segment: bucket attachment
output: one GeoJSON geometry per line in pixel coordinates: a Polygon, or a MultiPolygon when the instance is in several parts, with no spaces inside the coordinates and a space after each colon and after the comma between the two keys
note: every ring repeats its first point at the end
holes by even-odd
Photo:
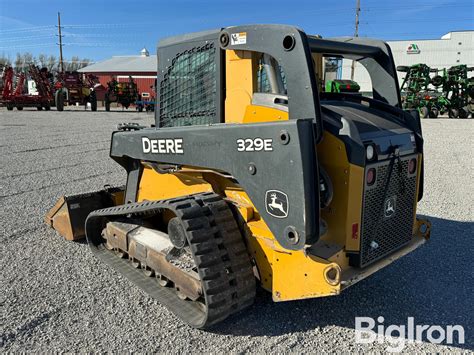
{"type": "Polygon", "coordinates": [[[82,194],[66,196],[61,197],[50,211],[45,215],[45,223],[54,229],[67,240],[79,240],[85,238],[85,228],[84,230],[85,220],[91,211],[123,204],[124,200],[124,187],[111,188],[107,187],[103,190],[82,194]]]}

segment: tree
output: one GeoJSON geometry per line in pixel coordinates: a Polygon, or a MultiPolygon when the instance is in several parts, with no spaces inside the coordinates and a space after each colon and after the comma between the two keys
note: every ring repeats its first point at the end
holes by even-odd
{"type": "Polygon", "coordinates": [[[6,55],[1,55],[0,58],[0,67],[3,68],[5,66],[11,66],[11,61],[10,57],[4,56],[6,55]]]}
{"type": "Polygon", "coordinates": [[[47,67],[47,56],[44,54],[39,54],[38,57],[39,66],[42,68],[43,67],[47,67]]]}
{"type": "Polygon", "coordinates": [[[85,58],[81,59],[81,58],[77,56],[73,56],[70,61],[68,61],[64,62],[64,70],[67,71],[76,71],[90,64],[90,59],[85,58]]]}
{"type": "Polygon", "coordinates": [[[35,62],[35,59],[31,53],[27,52],[22,54],[18,53],[17,54],[14,63],[15,71],[18,72],[22,72],[26,73],[28,70],[28,65],[35,62]]]}
{"type": "MultiPolygon", "coordinates": [[[[30,52],[26,52],[24,53],[17,53],[14,62],[13,60],[13,65],[17,73],[23,72],[27,74],[29,64],[36,64],[41,68],[46,67],[50,73],[56,73],[59,69],[59,62],[56,56],[52,55],[43,54],[39,54],[38,57],[34,57],[30,52]]],[[[82,59],[78,56],[73,56],[70,61],[66,60],[64,62],[64,71],[75,71],[88,65],[91,63],[91,60],[87,58],[82,58],[82,59]]],[[[2,66],[2,63],[11,63],[11,59],[4,56],[0,56],[0,66],[2,66]]]]}

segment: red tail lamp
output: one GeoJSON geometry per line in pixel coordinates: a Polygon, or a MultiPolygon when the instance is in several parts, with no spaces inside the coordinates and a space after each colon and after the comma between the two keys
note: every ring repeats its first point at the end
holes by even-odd
{"type": "Polygon", "coordinates": [[[370,168],[367,170],[366,181],[368,185],[373,185],[375,183],[376,179],[376,172],[375,168],[370,168]]]}
{"type": "Polygon", "coordinates": [[[410,160],[408,166],[408,173],[411,174],[415,173],[416,169],[417,162],[415,158],[414,158],[410,160]]]}

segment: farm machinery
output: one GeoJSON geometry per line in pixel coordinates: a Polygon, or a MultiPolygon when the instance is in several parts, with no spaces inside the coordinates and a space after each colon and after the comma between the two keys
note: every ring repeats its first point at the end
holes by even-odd
{"type": "Polygon", "coordinates": [[[119,82],[114,78],[107,83],[107,89],[105,95],[105,105],[106,111],[110,111],[111,103],[116,102],[126,109],[128,109],[130,105],[138,101],[142,101],[136,84],[130,75],[128,82],[119,82]]]}
{"type": "Polygon", "coordinates": [[[253,25],[232,27],[172,37],[160,41],[158,49],[158,106],[152,127],[122,123],[111,136],[110,157],[124,169],[126,186],[62,197],[46,216],[46,222],[67,239],[74,240],[86,237],[91,252],[109,267],[93,266],[115,277],[114,269],[167,307],[183,321],[196,328],[209,327],[248,307],[254,302],[257,284],[270,293],[275,302],[337,295],[358,282],[423,245],[430,236],[430,222],[416,216],[417,203],[422,199],[425,160],[420,118],[417,110],[402,110],[397,74],[390,49],[385,42],[360,37],[323,39],[287,25],[253,25]],[[321,92],[322,62],[334,56],[356,60],[371,72],[373,98],[345,92],[321,92]],[[262,60],[270,88],[262,92],[257,71],[262,60]]]}
{"type": "Polygon", "coordinates": [[[63,111],[65,105],[84,105],[86,110],[89,103],[92,111],[97,111],[97,97],[94,88],[98,83],[97,77],[91,74],[85,74],[84,79],[81,74],[75,71],[71,72],[67,71],[62,73],[58,73],[55,85],[56,92],[55,93],[55,103],[58,111],[63,111]]]}
{"type": "Polygon", "coordinates": [[[474,111],[474,78],[468,78],[468,72],[474,69],[465,65],[458,65],[442,69],[430,68],[425,64],[417,64],[410,67],[406,66],[399,66],[396,70],[407,73],[401,85],[403,105],[405,109],[417,109],[422,117],[436,118],[439,114],[443,114],[447,112],[450,118],[468,118],[474,111]],[[438,73],[432,77],[431,73],[438,73]]]}
{"type": "Polygon", "coordinates": [[[442,88],[443,95],[449,103],[447,106],[448,108],[448,115],[452,118],[467,118],[474,113],[474,77],[468,77],[468,72],[473,71],[474,67],[468,67],[465,65],[458,65],[440,70],[441,74],[434,77],[433,80],[433,84],[442,88]]]}
{"type": "Polygon", "coordinates": [[[327,80],[325,84],[325,92],[342,93],[359,93],[360,87],[360,85],[356,82],[352,80],[344,79],[336,79],[334,80],[327,80]]]}
{"type": "Polygon", "coordinates": [[[136,101],[135,104],[138,111],[141,112],[145,109],[146,112],[154,112],[157,101],[156,103],[156,87],[157,81],[155,78],[155,82],[153,86],[152,84],[150,87],[151,92],[143,92],[139,95],[140,99],[140,100],[136,101]]]}
{"type": "Polygon", "coordinates": [[[149,93],[141,93],[140,96],[140,100],[135,101],[135,105],[138,111],[141,112],[144,110],[147,112],[153,112],[155,108],[156,100],[155,102],[155,97],[149,93]]]}
{"type": "Polygon", "coordinates": [[[425,64],[417,64],[412,66],[397,66],[398,71],[406,73],[401,86],[403,105],[404,109],[415,109],[419,111],[421,117],[426,118],[428,117],[433,118],[437,118],[441,107],[446,105],[445,101],[438,93],[435,89],[430,89],[429,86],[432,82],[430,73],[437,71],[433,70],[425,64]]]}
{"type": "Polygon", "coordinates": [[[35,83],[37,94],[35,95],[23,93],[26,80],[26,74],[22,72],[18,74],[15,74],[13,68],[9,66],[4,68],[3,77],[3,86],[1,102],[10,112],[15,107],[19,110],[23,110],[24,107],[35,107],[39,110],[49,110],[54,104],[53,92],[51,83],[52,75],[46,68],[39,69],[36,65],[30,64],[28,67],[28,72],[31,78],[35,83]],[[16,85],[13,83],[16,76],[16,85]]]}

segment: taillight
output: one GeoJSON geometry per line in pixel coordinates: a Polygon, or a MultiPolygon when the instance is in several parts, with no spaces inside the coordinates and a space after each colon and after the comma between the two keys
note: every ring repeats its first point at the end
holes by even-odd
{"type": "Polygon", "coordinates": [[[415,158],[414,158],[410,160],[408,166],[408,173],[410,174],[414,174],[416,170],[416,168],[417,162],[415,158]]]}
{"type": "Polygon", "coordinates": [[[352,239],[358,239],[359,235],[358,236],[359,232],[359,224],[357,223],[353,223],[352,226],[352,239]]]}
{"type": "Polygon", "coordinates": [[[370,168],[367,170],[366,181],[367,185],[373,185],[375,183],[376,179],[376,172],[375,168],[370,168]]]}

